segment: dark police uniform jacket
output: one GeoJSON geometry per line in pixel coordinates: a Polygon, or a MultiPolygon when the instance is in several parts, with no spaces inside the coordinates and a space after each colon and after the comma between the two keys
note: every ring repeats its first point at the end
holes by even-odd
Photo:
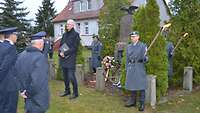
{"type": "Polygon", "coordinates": [[[65,68],[75,69],[76,62],[76,58],[79,45],[80,41],[79,33],[78,33],[73,29],[72,29],[69,31],[64,33],[61,40],[60,47],[65,43],[69,48],[69,50],[64,53],[65,57],[65,58],[60,57],[60,65],[65,68]]]}
{"type": "Polygon", "coordinates": [[[25,90],[27,91],[26,95],[29,97],[26,99],[25,100],[25,109],[30,111],[35,110],[41,111],[44,112],[48,109],[49,103],[49,97],[48,78],[48,74],[49,70],[47,58],[45,56],[40,50],[34,47],[30,46],[31,47],[27,47],[22,53],[20,53],[15,65],[17,72],[17,77],[19,81],[19,86],[21,91],[25,90]]]}
{"type": "Polygon", "coordinates": [[[99,41],[93,41],[91,46],[92,48],[92,67],[95,68],[99,67],[101,64],[101,56],[100,58],[102,47],[102,43],[99,41]]]}
{"type": "Polygon", "coordinates": [[[126,79],[125,88],[128,90],[134,91],[135,90],[145,90],[147,86],[147,82],[145,66],[144,63],[146,62],[146,58],[145,54],[146,52],[146,46],[145,44],[141,42],[137,42],[135,45],[132,43],[127,46],[126,53],[126,79]]]}
{"type": "Polygon", "coordinates": [[[4,42],[0,44],[0,91],[17,91],[18,89],[17,90],[16,79],[15,70],[14,66],[17,58],[17,54],[15,45],[10,43],[8,40],[4,40],[4,42]]]}

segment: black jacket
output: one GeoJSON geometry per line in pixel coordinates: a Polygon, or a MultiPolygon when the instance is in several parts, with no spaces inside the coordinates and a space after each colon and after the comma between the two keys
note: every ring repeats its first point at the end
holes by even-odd
{"type": "Polygon", "coordinates": [[[49,95],[48,80],[49,68],[47,59],[43,53],[38,49],[34,47],[28,47],[21,53],[20,53],[18,58],[17,59],[15,67],[16,67],[17,73],[17,77],[19,81],[19,86],[21,91],[25,90],[27,91],[26,95],[28,96],[28,99],[26,99],[26,104],[25,106],[26,110],[30,110],[32,108],[36,108],[42,110],[40,111],[45,111],[48,109],[49,103],[49,95]]]}
{"type": "MultiPolygon", "coordinates": [[[[64,43],[68,45],[69,49],[69,50],[64,53],[65,57],[65,58],[60,57],[60,65],[65,68],[70,68],[75,69],[76,59],[78,49],[80,41],[79,33],[78,33],[73,29],[72,28],[69,32],[65,32],[62,37],[60,45],[60,48],[64,43]]],[[[59,52],[60,54],[60,51],[59,52]]]]}
{"type": "Polygon", "coordinates": [[[1,42],[0,49],[0,91],[16,91],[18,90],[16,86],[16,79],[15,70],[14,66],[17,58],[17,54],[15,45],[12,45],[8,42],[10,41],[5,40],[2,44],[1,42]]]}

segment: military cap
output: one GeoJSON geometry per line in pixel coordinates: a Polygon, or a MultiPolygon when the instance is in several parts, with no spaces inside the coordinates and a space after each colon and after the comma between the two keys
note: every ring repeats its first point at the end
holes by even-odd
{"type": "Polygon", "coordinates": [[[11,27],[9,28],[8,28],[0,30],[0,34],[5,34],[6,35],[13,34],[17,34],[17,27],[11,27]]]}
{"type": "Polygon", "coordinates": [[[44,39],[42,38],[46,36],[46,32],[42,31],[40,32],[39,32],[31,36],[31,40],[44,39]]]}
{"type": "Polygon", "coordinates": [[[131,36],[139,36],[139,32],[138,31],[134,31],[129,34],[131,36]]]}
{"type": "Polygon", "coordinates": [[[97,35],[93,35],[92,39],[93,38],[97,38],[99,41],[99,36],[97,35]]]}

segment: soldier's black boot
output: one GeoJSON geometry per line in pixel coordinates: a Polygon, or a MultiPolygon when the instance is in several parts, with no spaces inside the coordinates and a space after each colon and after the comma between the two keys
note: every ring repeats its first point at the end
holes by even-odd
{"type": "Polygon", "coordinates": [[[144,111],[145,107],[145,90],[140,90],[140,105],[138,110],[140,111],[144,111]]]}
{"type": "Polygon", "coordinates": [[[131,95],[125,105],[125,107],[135,107],[136,105],[136,92],[135,91],[131,91],[131,95]]]}
{"type": "Polygon", "coordinates": [[[145,107],[145,105],[144,104],[140,104],[139,109],[137,110],[142,111],[144,111],[145,107]]]}
{"type": "Polygon", "coordinates": [[[136,102],[134,101],[132,97],[129,97],[128,101],[126,102],[125,107],[135,107],[136,106],[136,102]]]}

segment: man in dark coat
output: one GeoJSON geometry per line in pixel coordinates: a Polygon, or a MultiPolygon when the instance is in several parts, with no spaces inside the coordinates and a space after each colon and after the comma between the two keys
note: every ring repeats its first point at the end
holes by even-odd
{"type": "Polygon", "coordinates": [[[72,82],[73,88],[73,95],[71,95],[70,99],[74,99],[74,98],[78,97],[78,86],[77,81],[75,75],[75,69],[76,61],[77,51],[79,46],[80,40],[79,33],[77,33],[74,29],[75,22],[71,19],[67,21],[67,25],[66,26],[67,30],[63,35],[61,40],[59,53],[60,59],[60,64],[62,68],[63,72],[65,86],[65,90],[63,94],[60,94],[61,97],[66,96],[71,94],[70,89],[70,82],[72,82]]]}
{"type": "Polygon", "coordinates": [[[98,36],[97,35],[93,37],[93,41],[91,46],[92,50],[92,68],[94,73],[96,73],[96,68],[101,66],[101,56],[102,44],[99,40],[98,36]]]}
{"type": "Polygon", "coordinates": [[[49,68],[47,59],[43,53],[42,52],[44,44],[43,36],[44,38],[44,32],[40,32],[38,33],[37,33],[31,37],[31,46],[27,47],[22,53],[20,53],[15,65],[17,72],[17,77],[19,81],[19,85],[21,94],[20,94],[25,100],[25,107],[26,113],[45,113],[47,110],[49,106],[49,95],[48,80],[48,76],[49,68]]]}
{"type": "Polygon", "coordinates": [[[16,43],[17,37],[16,32],[17,28],[15,27],[11,28],[8,28],[1,31],[1,32],[5,34],[5,38],[3,42],[1,43],[0,48],[0,113],[16,113],[17,111],[18,93],[17,85],[16,80],[15,70],[14,66],[17,58],[16,46],[13,44],[16,43]]]}
{"type": "Polygon", "coordinates": [[[130,33],[131,37],[131,41],[132,43],[127,46],[126,53],[126,79],[125,88],[131,92],[131,95],[125,106],[127,107],[136,106],[136,92],[139,91],[140,93],[140,102],[139,111],[144,111],[145,97],[145,90],[147,86],[146,70],[145,69],[144,63],[147,62],[146,51],[147,53],[147,48],[145,44],[139,41],[139,34],[137,31],[130,33]]]}

